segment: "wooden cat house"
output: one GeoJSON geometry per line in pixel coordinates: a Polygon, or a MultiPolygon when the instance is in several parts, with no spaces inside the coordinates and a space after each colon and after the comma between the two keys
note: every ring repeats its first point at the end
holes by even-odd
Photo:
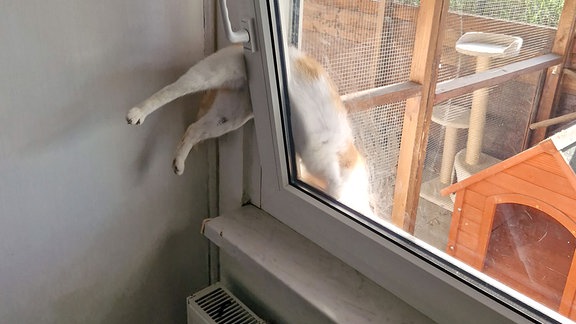
{"type": "Polygon", "coordinates": [[[447,247],[447,253],[568,317],[576,320],[576,260],[574,256],[576,245],[576,124],[554,135],[535,146],[512,157],[477,173],[442,190],[443,195],[455,193],[455,201],[447,247]]]}

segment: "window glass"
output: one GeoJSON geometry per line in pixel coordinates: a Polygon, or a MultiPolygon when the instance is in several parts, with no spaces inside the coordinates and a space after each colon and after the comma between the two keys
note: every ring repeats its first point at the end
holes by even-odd
{"type": "Polygon", "coordinates": [[[413,57],[428,40],[418,34],[418,25],[434,20],[433,13],[420,13],[419,1],[352,1],[292,0],[290,8],[288,32],[283,37],[287,43],[285,63],[290,102],[283,108],[291,184],[332,206],[347,209],[352,218],[366,220],[375,230],[400,227],[408,235],[426,243],[435,255],[447,259],[454,258],[561,314],[575,318],[576,268],[573,264],[576,229],[576,178],[572,156],[576,131],[565,124],[561,147],[555,144],[554,136],[533,147],[529,146],[530,126],[537,111],[546,69],[559,63],[556,58],[549,58],[564,2],[551,0],[501,1],[452,1],[441,23],[442,43],[426,45],[428,53],[436,53],[438,66],[430,69],[433,77],[417,77],[423,68],[413,57]],[[430,110],[415,132],[411,132],[411,112],[421,109],[430,110]],[[416,208],[405,207],[400,197],[413,187],[417,187],[416,208]],[[419,171],[405,182],[405,161],[410,161],[419,171]],[[412,152],[404,149],[422,138],[427,140],[412,152]],[[427,88],[435,92],[426,98],[427,88]]]}

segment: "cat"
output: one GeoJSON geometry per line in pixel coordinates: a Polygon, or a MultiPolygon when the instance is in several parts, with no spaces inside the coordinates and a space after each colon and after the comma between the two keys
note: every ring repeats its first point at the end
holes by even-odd
{"type": "Polygon", "coordinates": [[[199,111],[199,119],[188,127],[178,146],[173,162],[173,169],[176,174],[181,175],[184,171],[184,162],[192,147],[203,140],[221,136],[240,127],[253,117],[248,90],[242,46],[229,46],[218,51],[198,62],[172,84],[168,85],[135,107],[129,110],[126,117],[128,124],[137,125],[142,124],[147,116],[167,103],[184,95],[201,91],[208,90],[201,100],[199,111]]]}
{"type": "MultiPolygon", "coordinates": [[[[333,82],[320,64],[315,60],[294,47],[288,49],[288,90],[290,103],[292,132],[298,164],[298,175],[299,179],[323,191],[351,208],[368,216],[374,216],[369,201],[369,191],[368,174],[365,161],[354,144],[353,132],[349,122],[346,109],[333,82]]],[[[174,172],[179,175],[184,172],[185,160],[193,146],[203,140],[220,136],[240,127],[253,118],[244,59],[243,47],[234,45],[224,48],[205,58],[192,67],[175,82],[165,87],[129,111],[126,117],[128,124],[141,125],[149,114],[172,100],[187,94],[207,90],[201,101],[199,109],[199,119],[188,127],[176,151],[173,163],[174,172]]]]}

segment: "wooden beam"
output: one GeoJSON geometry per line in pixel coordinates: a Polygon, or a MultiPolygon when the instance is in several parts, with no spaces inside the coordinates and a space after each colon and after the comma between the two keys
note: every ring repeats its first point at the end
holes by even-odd
{"type": "Polygon", "coordinates": [[[513,79],[521,75],[542,70],[561,63],[563,59],[562,56],[555,54],[547,54],[519,62],[509,64],[502,67],[493,69],[467,76],[439,83],[436,88],[436,92],[435,103],[437,103],[484,88],[496,85],[513,79]]]}
{"type": "Polygon", "coordinates": [[[381,60],[380,51],[382,47],[382,43],[384,35],[383,32],[385,24],[386,7],[388,0],[382,0],[377,2],[378,6],[376,16],[376,32],[375,35],[379,36],[373,41],[373,45],[376,50],[372,51],[370,58],[366,63],[369,64],[368,75],[371,80],[372,78],[372,87],[376,87],[377,83],[378,67],[381,60]]]}
{"type": "Polygon", "coordinates": [[[422,0],[419,7],[410,77],[410,81],[423,85],[421,96],[411,98],[407,100],[406,105],[395,186],[392,216],[392,222],[409,233],[413,233],[419,197],[419,193],[422,180],[422,172],[425,156],[429,129],[434,101],[438,67],[440,60],[445,23],[449,0],[422,0]]]}
{"type": "Polygon", "coordinates": [[[546,120],[530,124],[529,128],[533,130],[543,127],[546,127],[566,122],[570,122],[576,120],[576,112],[572,112],[574,113],[570,113],[560,116],[546,120]]]}
{"type": "Polygon", "coordinates": [[[350,112],[362,111],[363,110],[370,109],[376,106],[388,104],[405,100],[411,97],[420,96],[422,87],[420,84],[409,81],[407,82],[399,83],[365,90],[344,95],[341,98],[350,112]]]}
{"type": "MultiPolygon", "coordinates": [[[[539,122],[551,118],[558,100],[559,85],[562,78],[562,74],[563,68],[569,58],[569,53],[572,48],[572,44],[574,37],[574,32],[576,12],[576,0],[565,0],[563,9],[560,18],[557,31],[552,48],[552,53],[562,56],[563,61],[554,67],[548,68],[539,103],[538,109],[536,113],[535,122],[539,122]]],[[[535,145],[546,138],[546,128],[537,128],[532,134],[530,141],[531,146],[535,145]]]]}

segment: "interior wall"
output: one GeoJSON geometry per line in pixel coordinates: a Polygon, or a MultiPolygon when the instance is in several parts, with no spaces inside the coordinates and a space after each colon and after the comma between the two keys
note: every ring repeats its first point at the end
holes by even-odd
{"type": "Polygon", "coordinates": [[[208,213],[208,162],[206,142],[190,153],[184,176],[173,175],[171,168],[172,154],[188,123],[193,119],[195,98],[179,100],[151,116],[139,127],[127,125],[124,118],[127,110],[175,78],[204,55],[204,33],[203,2],[191,0],[115,0],[83,1],[5,0],[0,3],[0,323],[185,323],[185,297],[208,283],[207,264],[207,242],[199,233],[201,221],[208,213]]]}

